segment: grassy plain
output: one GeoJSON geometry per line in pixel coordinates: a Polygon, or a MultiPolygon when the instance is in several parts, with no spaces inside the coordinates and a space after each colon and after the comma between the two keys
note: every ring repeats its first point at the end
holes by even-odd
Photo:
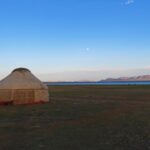
{"type": "Polygon", "coordinates": [[[3,106],[0,106],[0,150],[150,150],[150,86],[49,86],[50,96],[50,102],[46,104],[38,105],[3,106]]]}

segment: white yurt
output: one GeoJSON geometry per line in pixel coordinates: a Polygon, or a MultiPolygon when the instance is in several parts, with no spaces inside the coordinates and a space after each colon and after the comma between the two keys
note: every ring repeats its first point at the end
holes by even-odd
{"type": "Polygon", "coordinates": [[[31,73],[31,71],[25,68],[18,68],[14,70],[13,69],[12,73],[2,80],[0,82],[0,104],[28,104],[39,103],[48,102],[49,100],[49,94],[47,85],[44,84],[31,73]]]}

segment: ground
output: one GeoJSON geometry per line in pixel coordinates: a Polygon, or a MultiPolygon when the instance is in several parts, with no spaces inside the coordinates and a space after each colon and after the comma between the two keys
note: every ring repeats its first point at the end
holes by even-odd
{"type": "Polygon", "coordinates": [[[150,86],[49,86],[50,96],[50,102],[45,104],[9,106],[0,106],[0,150],[150,150],[150,86]]]}

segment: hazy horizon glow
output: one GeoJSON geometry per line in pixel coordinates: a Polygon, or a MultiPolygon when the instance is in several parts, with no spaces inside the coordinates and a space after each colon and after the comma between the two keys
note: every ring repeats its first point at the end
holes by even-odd
{"type": "Polygon", "coordinates": [[[149,9],[150,1],[145,0],[141,1],[135,0],[118,0],[114,1],[110,0],[92,0],[54,0],[7,0],[0,2],[0,48],[1,52],[0,67],[0,78],[2,78],[12,71],[15,68],[20,67],[24,67],[28,68],[42,80],[56,81],[65,80],[95,80],[110,77],[126,75],[130,76],[134,74],[150,74],[150,68],[146,69],[150,64],[150,46],[149,42],[150,36],[150,11],[149,9]]]}

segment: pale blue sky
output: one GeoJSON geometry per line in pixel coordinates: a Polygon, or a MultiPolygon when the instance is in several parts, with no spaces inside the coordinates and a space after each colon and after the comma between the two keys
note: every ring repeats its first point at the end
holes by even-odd
{"type": "Polygon", "coordinates": [[[0,0],[0,75],[0,79],[7,74],[13,69],[17,67],[26,67],[33,71],[37,76],[43,80],[95,80],[107,77],[108,76],[115,76],[126,75],[133,75],[133,71],[135,75],[144,74],[143,68],[144,70],[146,67],[146,73],[150,73],[149,69],[150,65],[150,19],[150,8],[149,10],[150,0],[0,0]],[[100,73],[105,71],[106,72],[102,77],[100,73]],[[89,75],[92,71],[92,76],[89,75]]]}

